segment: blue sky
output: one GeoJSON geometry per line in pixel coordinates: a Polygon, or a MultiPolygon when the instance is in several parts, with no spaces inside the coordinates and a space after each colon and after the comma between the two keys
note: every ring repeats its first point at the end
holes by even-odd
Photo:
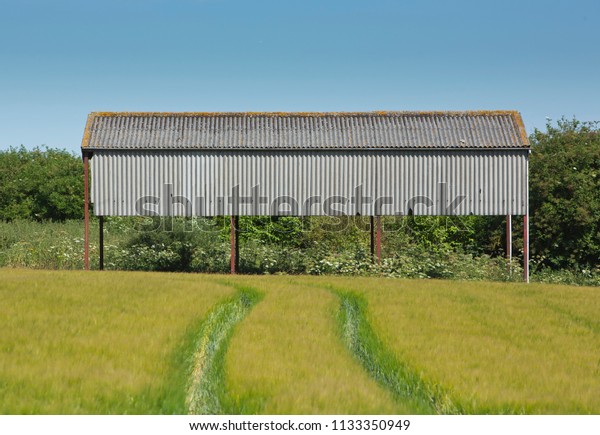
{"type": "Polygon", "coordinates": [[[105,0],[100,2],[80,0],[0,0],[0,149],[23,144],[29,147],[45,144],[78,152],[87,114],[92,111],[328,111],[516,109],[522,113],[528,132],[545,127],[546,118],[575,117],[582,120],[600,120],[600,1],[505,1],[301,0],[105,0]]]}

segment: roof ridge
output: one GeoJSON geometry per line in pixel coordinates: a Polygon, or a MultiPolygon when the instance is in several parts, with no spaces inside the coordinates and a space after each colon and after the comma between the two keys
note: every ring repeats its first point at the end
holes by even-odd
{"type": "Polygon", "coordinates": [[[296,116],[301,117],[350,116],[491,116],[520,115],[518,111],[514,110],[484,110],[462,111],[381,111],[341,111],[321,112],[301,111],[297,112],[275,111],[260,111],[230,112],[226,111],[208,112],[192,112],[188,111],[176,112],[163,112],[127,111],[119,112],[103,111],[91,112],[89,116],[98,117],[109,117],[128,116],[132,117],[157,116],[179,116],[202,117],[246,116],[290,117],[296,116]]]}

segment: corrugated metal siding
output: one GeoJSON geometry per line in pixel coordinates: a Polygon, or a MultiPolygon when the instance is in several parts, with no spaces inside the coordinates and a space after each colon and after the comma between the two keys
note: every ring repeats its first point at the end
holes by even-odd
{"type": "Polygon", "coordinates": [[[516,148],[529,146],[520,115],[516,112],[395,112],[302,114],[286,113],[279,114],[273,113],[258,114],[244,113],[213,114],[91,113],[81,147],[92,149],[207,149],[400,149],[423,148],[441,149],[500,148],[516,148]]]}
{"type": "Polygon", "coordinates": [[[290,207],[284,204],[272,209],[275,198],[293,198],[298,204],[295,215],[328,215],[332,210],[324,210],[323,205],[329,197],[330,208],[351,215],[393,214],[437,215],[441,214],[464,215],[525,215],[528,202],[527,172],[528,151],[427,151],[344,152],[328,151],[316,152],[296,151],[209,152],[187,151],[106,151],[95,151],[91,163],[92,185],[91,197],[96,215],[137,215],[136,202],[144,197],[160,198],[159,204],[145,207],[162,213],[169,198],[185,197],[193,206],[187,210],[181,206],[174,206],[173,214],[205,216],[226,215],[289,215],[290,207]],[[251,197],[254,187],[259,197],[264,197],[267,203],[258,205],[241,204],[236,211],[230,200],[237,185],[241,197],[251,197]],[[372,202],[364,202],[361,210],[352,200],[359,185],[362,190],[362,196],[372,198],[390,197],[393,202],[375,210],[372,202]],[[303,205],[309,198],[320,196],[320,203],[307,210],[303,205]],[[460,196],[465,197],[455,208],[450,204],[460,196]]]}

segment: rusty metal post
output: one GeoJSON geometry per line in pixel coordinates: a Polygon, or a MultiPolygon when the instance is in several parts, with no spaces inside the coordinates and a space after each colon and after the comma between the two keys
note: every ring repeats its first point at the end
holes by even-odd
{"type": "Polygon", "coordinates": [[[85,151],[83,154],[84,178],[84,269],[89,271],[89,219],[90,221],[89,212],[89,156],[85,151]]]}
{"type": "Polygon", "coordinates": [[[525,213],[524,218],[524,224],[523,232],[524,230],[523,245],[524,277],[524,281],[528,283],[530,282],[529,265],[529,215],[525,213]]]}
{"type": "Polygon", "coordinates": [[[239,270],[240,257],[239,252],[239,235],[240,231],[239,226],[239,216],[235,216],[235,232],[236,230],[235,239],[235,266],[236,274],[239,270]]]}
{"type": "Polygon", "coordinates": [[[508,271],[511,276],[512,274],[512,217],[510,214],[506,216],[506,255],[508,262],[508,271]]]}
{"type": "Polygon", "coordinates": [[[377,261],[380,266],[381,262],[381,216],[377,216],[376,218],[377,222],[376,241],[376,247],[377,261]]]}
{"type": "Polygon", "coordinates": [[[104,270],[104,216],[99,216],[99,270],[104,270]]]}
{"type": "Polygon", "coordinates": [[[374,216],[370,216],[370,249],[371,261],[375,261],[375,227],[374,216]]]}
{"type": "Polygon", "coordinates": [[[230,249],[231,253],[230,262],[230,270],[231,274],[236,274],[237,270],[238,260],[237,258],[238,254],[237,249],[238,251],[237,232],[237,217],[232,215],[230,218],[230,249]]]}

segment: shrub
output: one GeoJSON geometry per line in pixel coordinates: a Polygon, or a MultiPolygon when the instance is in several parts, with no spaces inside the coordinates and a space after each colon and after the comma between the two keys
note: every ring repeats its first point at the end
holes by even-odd
{"type": "Polygon", "coordinates": [[[548,123],[546,133],[536,130],[532,137],[532,152],[530,162],[531,182],[530,180],[531,234],[532,253],[543,259],[543,265],[556,269],[563,268],[574,270],[581,269],[593,269],[600,266],[600,135],[597,123],[561,119],[555,127],[548,123]]]}
{"type": "Polygon", "coordinates": [[[23,147],[0,151],[0,220],[31,219],[40,221],[47,220],[54,220],[79,219],[83,217],[83,193],[84,189],[83,170],[81,159],[66,151],[46,148],[39,148],[29,151],[23,147]]]}

